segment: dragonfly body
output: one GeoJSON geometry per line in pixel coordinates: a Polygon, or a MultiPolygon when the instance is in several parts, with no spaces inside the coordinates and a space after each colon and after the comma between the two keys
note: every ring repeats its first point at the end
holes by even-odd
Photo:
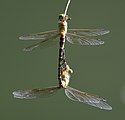
{"type": "MultiPolygon", "coordinates": [[[[62,83],[61,80],[62,82],[62,68],[60,68],[64,65],[66,65],[65,56],[65,48],[64,50],[65,42],[65,38],[67,31],[67,20],[69,19],[68,16],[63,15],[65,14],[60,14],[59,16],[59,20],[58,18],[59,22],[58,20],[59,28],[60,39],[59,46],[59,58],[58,71],[58,75],[59,85],[63,84],[62,83]]],[[[67,66],[63,67],[66,68],[66,67],[67,66]]]]}

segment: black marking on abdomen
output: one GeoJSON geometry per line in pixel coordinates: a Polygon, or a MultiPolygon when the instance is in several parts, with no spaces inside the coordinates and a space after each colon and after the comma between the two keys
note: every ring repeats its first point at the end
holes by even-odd
{"type": "Polygon", "coordinates": [[[65,57],[65,49],[64,48],[65,44],[65,40],[64,36],[62,36],[60,37],[59,48],[59,58],[58,71],[58,76],[59,84],[62,88],[61,84],[62,78],[62,68],[65,68],[66,64],[65,57]]]}

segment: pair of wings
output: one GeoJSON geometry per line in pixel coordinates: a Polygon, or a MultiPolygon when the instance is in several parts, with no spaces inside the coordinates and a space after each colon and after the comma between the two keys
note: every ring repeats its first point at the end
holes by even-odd
{"type": "MultiPolygon", "coordinates": [[[[66,40],[72,44],[88,45],[99,45],[104,44],[104,41],[100,40],[101,39],[96,38],[96,36],[103,35],[109,33],[109,30],[101,29],[68,29],[68,30],[66,34],[66,40]]],[[[53,30],[51,31],[41,32],[39,33],[31,34],[23,36],[20,36],[19,39],[24,40],[40,40],[40,41],[34,44],[29,46],[24,49],[26,51],[30,51],[35,48],[42,45],[44,43],[48,41],[53,41],[55,38],[55,40],[59,40],[59,36],[60,36],[59,32],[57,30],[53,30]]]]}
{"type": "MultiPolygon", "coordinates": [[[[65,90],[65,93],[68,98],[74,101],[82,102],[92,106],[97,107],[101,109],[110,110],[112,110],[112,107],[111,106],[107,104],[105,99],[96,95],[89,94],[85,92],[82,92],[76,89],[72,88],[68,86],[67,87],[65,90]]],[[[60,88],[61,90],[61,87],[55,86],[51,87],[42,89],[34,89],[20,90],[14,91],[13,94],[15,98],[24,99],[32,99],[41,97],[52,94],[59,90],[60,88]]]]}

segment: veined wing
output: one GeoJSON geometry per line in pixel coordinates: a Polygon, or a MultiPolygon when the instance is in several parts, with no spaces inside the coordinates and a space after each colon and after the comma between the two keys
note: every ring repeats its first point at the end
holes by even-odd
{"type": "Polygon", "coordinates": [[[45,40],[54,36],[59,33],[56,31],[58,30],[53,30],[44,32],[35,33],[31,34],[22,36],[19,37],[20,40],[45,40]]]}
{"type": "Polygon", "coordinates": [[[73,35],[87,36],[94,36],[103,35],[108,33],[111,31],[104,29],[68,29],[68,33],[75,34],[73,35]]]}
{"type": "Polygon", "coordinates": [[[39,40],[39,42],[37,42],[25,48],[24,47],[24,51],[30,51],[37,47],[42,46],[40,45],[45,45],[42,43],[53,42],[53,40],[57,38],[59,36],[59,32],[58,34],[57,30],[53,30],[51,31],[43,32],[31,34],[30,35],[20,36],[19,39],[24,40],[39,40]]]}
{"type": "Polygon", "coordinates": [[[112,107],[111,106],[107,104],[105,99],[96,95],[92,95],[85,92],[81,92],[81,91],[75,89],[68,86],[65,90],[65,94],[66,94],[68,98],[74,101],[77,101],[85,103],[92,106],[97,107],[101,109],[110,110],[112,110],[112,107]]]}
{"type": "Polygon", "coordinates": [[[24,48],[24,51],[31,51],[35,48],[36,48],[45,44],[48,44],[54,42],[55,39],[56,41],[59,36],[57,33],[56,35],[47,39],[43,40],[42,40],[31,45],[29,45],[29,46],[24,48]]]}
{"type": "Polygon", "coordinates": [[[12,93],[15,98],[24,99],[34,99],[40,97],[41,97],[55,93],[56,91],[60,89],[60,87],[56,86],[52,86],[54,87],[50,87],[41,89],[34,89],[20,90],[15,91],[12,93]]]}
{"type": "Polygon", "coordinates": [[[88,36],[82,36],[70,33],[67,33],[66,38],[66,40],[72,44],[76,44],[85,45],[100,45],[104,44],[104,41],[101,40],[97,38],[88,36]]]}

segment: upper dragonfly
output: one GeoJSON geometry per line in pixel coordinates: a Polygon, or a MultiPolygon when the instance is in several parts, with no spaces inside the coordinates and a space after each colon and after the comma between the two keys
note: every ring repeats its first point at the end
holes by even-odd
{"type": "Polygon", "coordinates": [[[58,20],[59,29],[58,30],[54,30],[43,32],[35,33],[27,35],[21,36],[20,35],[19,39],[24,40],[38,40],[38,42],[34,43],[35,44],[29,46],[23,49],[26,51],[30,51],[37,47],[42,45],[45,41],[46,42],[50,40],[51,41],[55,39],[58,40],[57,38],[62,37],[66,39],[66,40],[72,44],[89,45],[100,45],[105,44],[103,43],[105,42],[100,39],[96,38],[96,36],[103,35],[109,33],[109,30],[103,29],[66,29],[68,28],[67,25],[67,20],[70,20],[70,18],[67,14],[66,16],[67,11],[70,1],[71,0],[69,0],[65,10],[64,13],[65,14],[60,14],[58,20]]]}

